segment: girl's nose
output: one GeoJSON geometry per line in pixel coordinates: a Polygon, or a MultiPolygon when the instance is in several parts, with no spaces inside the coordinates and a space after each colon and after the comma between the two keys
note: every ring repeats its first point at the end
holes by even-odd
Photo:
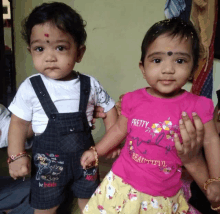
{"type": "Polygon", "coordinates": [[[162,69],[162,73],[165,74],[174,74],[175,72],[175,71],[174,67],[173,62],[169,61],[165,63],[164,64],[164,65],[162,69]]]}

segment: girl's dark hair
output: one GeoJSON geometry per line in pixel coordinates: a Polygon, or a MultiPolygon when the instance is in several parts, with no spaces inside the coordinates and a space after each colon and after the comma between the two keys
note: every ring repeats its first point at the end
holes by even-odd
{"type": "Polygon", "coordinates": [[[54,2],[52,3],[44,3],[39,6],[35,7],[31,13],[24,21],[24,23],[22,31],[22,36],[28,45],[30,45],[30,38],[32,29],[35,25],[42,24],[47,23],[45,22],[50,22],[60,29],[61,30],[65,32],[67,32],[71,35],[78,46],[82,45],[85,43],[87,35],[85,29],[86,24],[84,22],[81,16],[74,10],[69,6],[63,3],[59,2],[54,2]]]}
{"type": "Polygon", "coordinates": [[[185,21],[179,18],[171,18],[173,19],[168,19],[155,23],[147,32],[143,40],[141,48],[141,53],[142,51],[141,57],[141,61],[144,65],[144,60],[147,53],[149,47],[160,35],[164,34],[168,34],[168,35],[173,37],[178,36],[182,39],[184,38],[191,39],[192,44],[193,60],[193,67],[192,72],[197,68],[199,59],[200,51],[200,43],[198,35],[193,25],[190,21],[188,22],[185,21]]]}

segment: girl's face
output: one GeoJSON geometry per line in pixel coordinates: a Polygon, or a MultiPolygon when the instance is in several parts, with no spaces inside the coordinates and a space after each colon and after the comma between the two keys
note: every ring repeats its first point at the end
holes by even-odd
{"type": "Polygon", "coordinates": [[[143,76],[151,87],[148,90],[149,93],[154,96],[164,98],[169,98],[174,97],[180,94],[182,86],[184,86],[188,80],[192,71],[193,65],[193,60],[191,40],[186,38],[181,39],[180,37],[173,37],[166,34],[162,34],[149,46],[144,60],[144,64],[140,61],[139,66],[143,74],[143,76]]]}
{"type": "Polygon", "coordinates": [[[29,50],[32,56],[33,62],[35,67],[37,71],[52,79],[61,80],[69,80],[73,77],[72,73],[72,69],[74,68],[76,62],[80,62],[82,58],[85,51],[85,46],[77,47],[77,45],[74,41],[73,37],[68,33],[62,31],[52,24],[48,22],[47,23],[35,25],[32,29],[29,50]]]}

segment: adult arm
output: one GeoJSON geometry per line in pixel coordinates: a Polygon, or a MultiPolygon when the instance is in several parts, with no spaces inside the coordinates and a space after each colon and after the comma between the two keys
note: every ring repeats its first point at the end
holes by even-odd
{"type": "Polygon", "coordinates": [[[182,118],[179,123],[180,131],[183,143],[181,144],[177,134],[174,139],[177,152],[182,161],[184,166],[203,192],[205,193],[203,186],[205,181],[209,178],[208,170],[205,159],[204,158],[201,151],[201,148],[203,144],[204,136],[204,126],[199,117],[196,113],[192,113],[194,125],[186,113],[182,113],[182,118]]]}

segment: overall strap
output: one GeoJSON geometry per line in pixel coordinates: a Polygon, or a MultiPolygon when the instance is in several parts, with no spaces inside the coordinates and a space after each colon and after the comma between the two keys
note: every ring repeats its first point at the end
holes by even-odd
{"type": "Polygon", "coordinates": [[[50,115],[53,114],[58,113],[57,109],[52,101],[48,92],[46,88],[40,75],[32,77],[31,76],[30,80],[34,90],[45,112],[48,117],[49,119],[50,117],[50,115]]]}
{"type": "Polygon", "coordinates": [[[88,102],[90,93],[90,77],[80,74],[79,73],[80,81],[80,98],[79,111],[84,112],[86,112],[88,102]]]}

